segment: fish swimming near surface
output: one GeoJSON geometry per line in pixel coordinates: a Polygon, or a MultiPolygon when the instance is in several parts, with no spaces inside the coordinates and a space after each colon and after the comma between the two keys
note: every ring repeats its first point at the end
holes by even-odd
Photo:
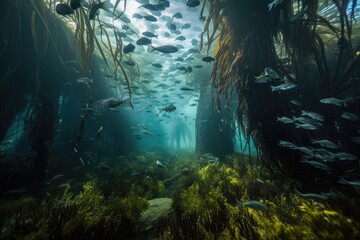
{"type": "Polygon", "coordinates": [[[63,16],[70,15],[74,13],[74,11],[68,4],[64,3],[61,3],[56,5],[55,10],[58,14],[63,16]]]}
{"type": "Polygon", "coordinates": [[[202,61],[206,62],[210,62],[215,61],[215,58],[208,56],[203,58],[202,57],[202,61]]]}
{"type": "Polygon", "coordinates": [[[236,206],[243,206],[251,208],[257,210],[265,212],[268,212],[270,210],[268,206],[264,204],[257,201],[251,201],[241,202],[238,200],[236,200],[236,206]]]}
{"type": "Polygon", "coordinates": [[[142,15],[138,13],[134,13],[132,16],[132,18],[138,19],[142,19],[144,17],[142,15]]]}
{"type": "Polygon", "coordinates": [[[181,87],[180,90],[185,91],[194,91],[194,89],[187,87],[181,87]]]}
{"type": "Polygon", "coordinates": [[[176,110],[176,105],[175,107],[172,103],[171,105],[169,105],[163,108],[159,108],[160,113],[163,111],[168,112],[172,112],[176,110]]]}
{"type": "Polygon", "coordinates": [[[134,51],[135,47],[132,43],[130,43],[123,48],[123,52],[126,54],[134,51]]]}
{"type": "Polygon", "coordinates": [[[110,0],[105,0],[104,2],[96,3],[98,4],[93,4],[89,11],[89,20],[94,20],[96,16],[97,15],[99,10],[102,9],[106,11],[109,11],[110,5],[110,0]]]}
{"type": "Polygon", "coordinates": [[[187,6],[190,7],[195,7],[200,5],[200,1],[198,0],[188,0],[187,2],[187,6]]]}
{"type": "Polygon", "coordinates": [[[166,45],[155,47],[151,45],[149,47],[149,51],[151,52],[155,51],[155,50],[160,52],[163,53],[174,53],[178,51],[179,49],[177,47],[170,45],[166,45]]]}
{"type": "Polygon", "coordinates": [[[179,19],[183,18],[182,14],[179,12],[176,13],[172,15],[174,16],[171,17],[179,19]]]}
{"type": "Polygon", "coordinates": [[[151,42],[151,39],[144,37],[139,38],[136,42],[136,44],[141,46],[143,45],[147,45],[151,44],[152,40],[151,42]]]}
{"type": "Polygon", "coordinates": [[[150,15],[146,15],[142,17],[148,21],[153,22],[157,22],[158,21],[156,17],[150,15]]]}
{"type": "Polygon", "coordinates": [[[187,23],[185,24],[180,28],[184,29],[188,29],[192,26],[191,25],[190,23],[187,23]]]}
{"type": "Polygon", "coordinates": [[[154,34],[154,33],[147,31],[145,32],[143,32],[142,35],[144,35],[146,37],[152,38],[156,38],[159,36],[154,34]]]}
{"type": "Polygon", "coordinates": [[[164,66],[159,63],[154,63],[151,65],[157,68],[164,68],[162,67],[164,66]]]}

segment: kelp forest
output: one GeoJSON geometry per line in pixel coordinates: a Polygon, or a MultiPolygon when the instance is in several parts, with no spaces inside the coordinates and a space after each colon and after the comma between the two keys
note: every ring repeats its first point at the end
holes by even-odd
{"type": "Polygon", "coordinates": [[[360,5],[357,0],[51,0],[2,0],[0,17],[0,239],[268,239],[360,239],[360,234],[360,28],[360,5]]]}

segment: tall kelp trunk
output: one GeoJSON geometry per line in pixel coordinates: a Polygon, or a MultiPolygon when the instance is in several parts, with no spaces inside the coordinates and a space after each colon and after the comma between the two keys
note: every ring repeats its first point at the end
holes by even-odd
{"type": "MultiPolygon", "coordinates": [[[[210,23],[213,20],[213,31],[220,30],[220,34],[217,46],[215,50],[216,60],[212,76],[213,85],[217,87],[218,95],[218,108],[221,108],[220,99],[221,94],[225,94],[230,89],[235,88],[239,97],[238,118],[241,128],[246,131],[246,136],[252,135],[252,136],[267,156],[272,156],[277,153],[278,147],[277,143],[280,131],[276,131],[274,127],[276,122],[276,111],[277,99],[272,96],[270,90],[261,86],[256,85],[254,81],[256,76],[260,75],[264,70],[265,67],[272,67],[276,68],[277,59],[273,39],[273,18],[263,1],[236,1],[230,0],[223,4],[221,4],[215,1],[211,2],[210,11],[210,17],[207,22],[206,28],[209,29],[210,23]],[[222,8],[221,15],[215,12],[222,8]],[[244,124],[246,119],[249,124],[244,124]]],[[[208,41],[210,44],[214,40],[212,35],[208,41]]]]}
{"type": "MultiPolygon", "coordinates": [[[[299,162],[312,139],[329,139],[338,142],[343,151],[356,152],[350,143],[351,137],[348,133],[349,126],[353,125],[352,129],[358,129],[357,122],[351,123],[344,121],[341,109],[329,108],[321,104],[320,99],[327,97],[336,97],[342,99],[351,96],[346,111],[359,112],[357,80],[359,61],[358,53],[359,45],[353,50],[352,43],[356,39],[351,36],[356,1],[352,1],[352,6],[349,14],[350,1],[334,1],[341,25],[340,30],[318,13],[320,7],[323,12],[331,9],[328,1],[282,1],[270,8],[262,1],[238,1],[228,0],[223,2],[215,1],[210,1],[210,8],[205,30],[201,38],[207,33],[208,52],[212,43],[218,38],[218,43],[215,50],[216,60],[212,76],[213,84],[218,90],[218,107],[221,107],[219,96],[230,91],[235,88],[239,97],[238,115],[239,125],[246,130],[246,136],[252,135],[259,148],[264,155],[262,159],[264,164],[276,172],[291,175],[296,173],[303,178],[300,164],[296,166],[297,172],[292,171],[299,162]],[[303,129],[295,124],[284,124],[276,119],[283,116],[292,117],[303,115],[305,110],[318,112],[325,115],[325,124],[317,123],[312,132],[303,129]],[[265,67],[270,67],[279,72],[282,80],[288,84],[297,83],[298,88],[279,93],[271,90],[270,86],[279,85],[281,80],[268,83],[256,83],[255,78],[264,73],[265,67]],[[334,41],[326,47],[322,38],[338,40],[339,55],[334,54],[332,50],[326,55],[325,50],[334,48],[334,41]],[[295,144],[295,151],[279,147],[279,140],[286,140],[295,144]],[[328,59],[335,64],[328,67],[328,59]],[[295,99],[304,103],[301,107],[295,99]],[[210,29],[210,23],[213,23],[213,29],[210,29]]],[[[342,161],[332,164],[331,169],[339,170],[336,165],[341,165],[342,172],[347,171],[342,161]]]]}
{"type": "Polygon", "coordinates": [[[40,181],[44,179],[50,151],[50,146],[57,117],[58,100],[60,91],[65,79],[76,72],[66,66],[66,62],[74,60],[69,39],[70,31],[65,28],[64,24],[46,9],[43,1],[9,1],[2,1],[2,7],[0,11],[1,35],[0,41],[3,48],[0,53],[0,57],[3,64],[0,71],[0,93],[1,97],[0,106],[1,113],[0,118],[1,125],[0,134],[0,141],[4,138],[6,132],[17,115],[26,107],[32,109],[31,118],[27,120],[31,128],[29,139],[31,147],[36,156],[34,160],[35,172],[40,181]]]}

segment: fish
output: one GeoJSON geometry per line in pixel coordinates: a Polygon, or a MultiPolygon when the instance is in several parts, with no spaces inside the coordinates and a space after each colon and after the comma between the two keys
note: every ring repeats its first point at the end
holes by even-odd
{"type": "Polygon", "coordinates": [[[186,40],[186,37],[182,36],[180,36],[176,38],[175,41],[177,40],[182,41],[186,40]]]}
{"type": "Polygon", "coordinates": [[[283,116],[282,117],[278,117],[277,120],[277,121],[287,124],[294,123],[294,120],[290,118],[283,116]]]}
{"type": "Polygon", "coordinates": [[[342,113],[341,117],[344,119],[355,122],[360,120],[360,117],[357,115],[353,113],[347,112],[343,112],[345,113],[342,113]]]}
{"type": "Polygon", "coordinates": [[[306,198],[316,200],[327,201],[329,198],[326,194],[322,193],[321,194],[311,193],[303,193],[299,192],[296,188],[295,190],[294,189],[295,193],[295,194],[304,198],[306,198]]]}
{"type": "Polygon", "coordinates": [[[160,10],[158,5],[147,3],[149,4],[144,4],[139,7],[142,7],[151,11],[156,11],[160,10]]]}
{"type": "Polygon", "coordinates": [[[102,9],[106,11],[109,11],[110,4],[110,0],[105,0],[104,2],[96,3],[98,4],[93,4],[91,8],[89,10],[89,20],[94,20],[95,18],[95,17],[100,9],[102,9]]]}
{"type": "Polygon", "coordinates": [[[81,5],[83,1],[84,0],[71,0],[70,3],[70,7],[74,10],[75,10],[80,7],[81,7],[81,5]]]}
{"type": "Polygon", "coordinates": [[[1,195],[6,196],[18,195],[25,194],[29,192],[30,191],[23,187],[19,189],[14,189],[7,191],[1,193],[1,195]]]}
{"type": "Polygon", "coordinates": [[[279,140],[279,146],[286,148],[292,149],[296,149],[299,147],[294,144],[290,142],[282,140],[279,140]]]}
{"type": "Polygon", "coordinates": [[[338,181],[340,184],[351,185],[353,187],[360,189],[360,182],[359,180],[355,180],[351,181],[344,179],[346,178],[341,177],[338,181]]]}
{"type": "Polygon", "coordinates": [[[340,160],[344,160],[353,161],[358,159],[358,157],[352,154],[344,152],[340,152],[333,154],[333,155],[340,160]]]}
{"type": "Polygon", "coordinates": [[[136,42],[136,44],[141,46],[142,45],[147,45],[151,44],[151,39],[144,37],[139,38],[136,42]]]}
{"type": "Polygon", "coordinates": [[[160,168],[165,168],[167,167],[158,160],[154,163],[160,168]]]}
{"type": "Polygon", "coordinates": [[[286,83],[276,86],[271,86],[271,90],[272,92],[279,91],[286,91],[297,87],[297,84],[293,83],[286,83]]]}
{"type": "Polygon", "coordinates": [[[171,36],[170,33],[166,32],[164,34],[165,37],[169,38],[171,36]]]}
{"type": "Polygon", "coordinates": [[[98,104],[106,108],[106,109],[113,108],[117,107],[123,104],[127,103],[133,108],[129,98],[125,99],[107,98],[109,99],[106,99],[98,101],[98,104]]]}
{"type": "MultiPolygon", "coordinates": [[[[199,50],[194,48],[192,48],[188,50],[188,53],[199,53],[199,50]]],[[[203,59],[203,61],[204,61],[204,60],[203,59]]]]}
{"type": "Polygon", "coordinates": [[[193,67],[189,66],[185,69],[185,73],[191,73],[192,72],[192,68],[193,67]]]}
{"type": "Polygon", "coordinates": [[[176,13],[172,15],[174,16],[171,17],[179,19],[183,18],[182,14],[179,12],[176,13]]]}
{"type": "Polygon", "coordinates": [[[326,171],[330,171],[330,170],[329,166],[326,165],[317,161],[311,160],[303,160],[299,162],[303,163],[307,163],[316,168],[321,169],[326,171]]]}
{"type": "Polygon", "coordinates": [[[159,108],[160,113],[163,111],[168,112],[172,112],[176,110],[176,105],[175,107],[172,103],[171,105],[165,106],[167,107],[159,108]]]}
{"type": "Polygon", "coordinates": [[[185,71],[187,69],[183,66],[181,66],[177,68],[178,70],[185,71]]]}
{"type": "Polygon", "coordinates": [[[324,98],[319,101],[324,104],[328,104],[337,106],[342,107],[347,107],[347,102],[346,100],[342,100],[332,97],[328,97],[330,98],[324,98]]]}
{"type": "Polygon", "coordinates": [[[184,24],[181,28],[182,29],[187,29],[191,28],[191,24],[189,23],[184,24]]]}
{"type": "Polygon", "coordinates": [[[271,9],[273,8],[277,6],[277,5],[282,3],[284,0],[274,0],[274,1],[268,4],[269,11],[273,10],[271,9]]]}
{"type": "Polygon", "coordinates": [[[318,127],[314,125],[309,123],[305,123],[299,124],[300,123],[295,123],[295,128],[301,128],[307,130],[317,130],[318,128],[318,127]]]}
{"type": "Polygon", "coordinates": [[[339,147],[338,145],[326,139],[318,140],[311,139],[311,143],[314,144],[318,144],[324,147],[334,149],[338,149],[339,147]]]}
{"type": "Polygon", "coordinates": [[[204,67],[201,65],[197,65],[193,66],[193,67],[198,69],[204,67]]]}
{"type": "Polygon", "coordinates": [[[142,17],[148,21],[153,22],[157,22],[158,21],[156,17],[150,15],[146,15],[142,17]]]}
{"type": "Polygon", "coordinates": [[[308,13],[308,9],[307,8],[303,10],[292,16],[291,16],[289,21],[292,22],[294,22],[304,18],[304,16],[308,13]]]}
{"type": "Polygon", "coordinates": [[[142,15],[138,13],[134,13],[132,16],[132,18],[138,19],[142,19],[144,17],[142,15]]]}
{"type": "Polygon", "coordinates": [[[163,68],[163,65],[162,65],[158,63],[154,63],[151,65],[157,68],[163,68]]]}
{"type": "Polygon", "coordinates": [[[151,45],[150,46],[149,51],[151,52],[155,51],[155,50],[160,52],[163,53],[174,53],[178,51],[179,49],[177,47],[170,45],[164,45],[156,47],[155,47],[151,45]]]}
{"type": "Polygon", "coordinates": [[[184,61],[184,59],[180,57],[178,57],[174,60],[177,61],[184,61]]]}
{"type": "Polygon", "coordinates": [[[144,32],[141,34],[147,37],[152,38],[154,38],[152,37],[156,38],[159,36],[154,34],[154,33],[147,31],[145,32],[144,32]]]}
{"type": "Polygon", "coordinates": [[[70,15],[74,13],[74,11],[68,4],[64,3],[61,3],[56,5],[55,10],[58,14],[63,16],[70,15]]]}
{"type": "Polygon", "coordinates": [[[302,103],[298,100],[294,99],[289,102],[296,106],[302,106],[302,103]]]}
{"type": "Polygon", "coordinates": [[[324,117],[321,115],[317,113],[313,112],[309,112],[302,110],[301,115],[302,116],[310,117],[312,119],[318,121],[324,121],[324,117]]]}
{"type": "Polygon", "coordinates": [[[202,61],[206,62],[210,62],[215,61],[215,58],[208,56],[203,58],[202,57],[202,61]]]}
{"type": "Polygon", "coordinates": [[[136,46],[131,43],[130,43],[123,48],[123,53],[126,54],[134,51],[135,47],[136,46]]]}
{"type": "Polygon", "coordinates": [[[185,91],[194,91],[194,89],[187,87],[181,87],[180,90],[185,91]]]}
{"type": "Polygon", "coordinates": [[[251,208],[257,210],[265,212],[268,212],[270,210],[268,206],[264,204],[257,201],[251,201],[241,202],[238,200],[236,200],[236,206],[243,206],[251,208]]]}
{"type": "Polygon", "coordinates": [[[193,103],[188,106],[196,106],[197,104],[198,103],[193,103]]]}
{"type": "Polygon", "coordinates": [[[259,83],[263,84],[261,83],[267,83],[273,80],[272,79],[272,78],[268,77],[270,76],[263,75],[259,75],[261,76],[256,77],[255,82],[261,84],[259,83]]]}
{"type": "Polygon", "coordinates": [[[200,1],[198,0],[188,0],[187,2],[187,6],[190,7],[195,7],[200,5],[200,1]]]}
{"type": "Polygon", "coordinates": [[[279,79],[280,77],[278,73],[274,70],[272,68],[266,67],[264,70],[266,76],[267,76],[273,79],[279,79]]]}

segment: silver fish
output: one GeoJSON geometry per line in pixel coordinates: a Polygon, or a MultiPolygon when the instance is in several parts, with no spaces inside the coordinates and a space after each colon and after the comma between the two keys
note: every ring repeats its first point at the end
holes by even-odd
{"type": "Polygon", "coordinates": [[[300,196],[306,198],[310,199],[317,200],[327,201],[329,198],[328,196],[323,193],[319,194],[311,193],[303,193],[299,192],[296,188],[295,191],[295,193],[300,196]]]}
{"type": "Polygon", "coordinates": [[[351,121],[355,121],[354,122],[359,120],[360,118],[359,116],[353,113],[347,112],[343,112],[345,113],[342,113],[341,117],[344,119],[351,121]]]}
{"type": "Polygon", "coordinates": [[[297,84],[293,83],[286,83],[276,86],[271,86],[271,88],[272,92],[277,91],[286,91],[297,87],[297,84]]]}
{"type": "Polygon", "coordinates": [[[277,120],[277,121],[287,124],[294,123],[294,120],[290,118],[283,116],[282,117],[278,117],[277,120]]]}
{"type": "Polygon", "coordinates": [[[301,163],[307,163],[316,168],[321,169],[326,171],[330,171],[330,168],[326,165],[317,161],[311,160],[302,160],[301,163]]]}
{"type": "Polygon", "coordinates": [[[272,68],[266,67],[264,71],[266,76],[268,76],[273,79],[279,79],[280,77],[278,73],[274,70],[272,68]]]}
{"type": "Polygon", "coordinates": [[[236,199],[237,206],[243,206],[248,207],[253,209],[258,210],[265,212],[269,211],[270,210],[268,206],[264,204],[257,201],[251,201],[241,202],[237,200],[236,199]]]}
{"type": "Polygon", "coordinates": [[[328,104],[337,106],[342,107],[347,107],[347,101],[338,99],[333,97],[328,97],[330,98],[324,98],[319,101],[324,104],[328,104]]]}
{"type": "Polygon", "coordinates": [[[338,149],[339,147],[338,145],[330,141],[325,139],[321,140],[317,140],[311,139],[311,143],[314,144],[318,144],[324,147],[334,149],[338,149]]]}

